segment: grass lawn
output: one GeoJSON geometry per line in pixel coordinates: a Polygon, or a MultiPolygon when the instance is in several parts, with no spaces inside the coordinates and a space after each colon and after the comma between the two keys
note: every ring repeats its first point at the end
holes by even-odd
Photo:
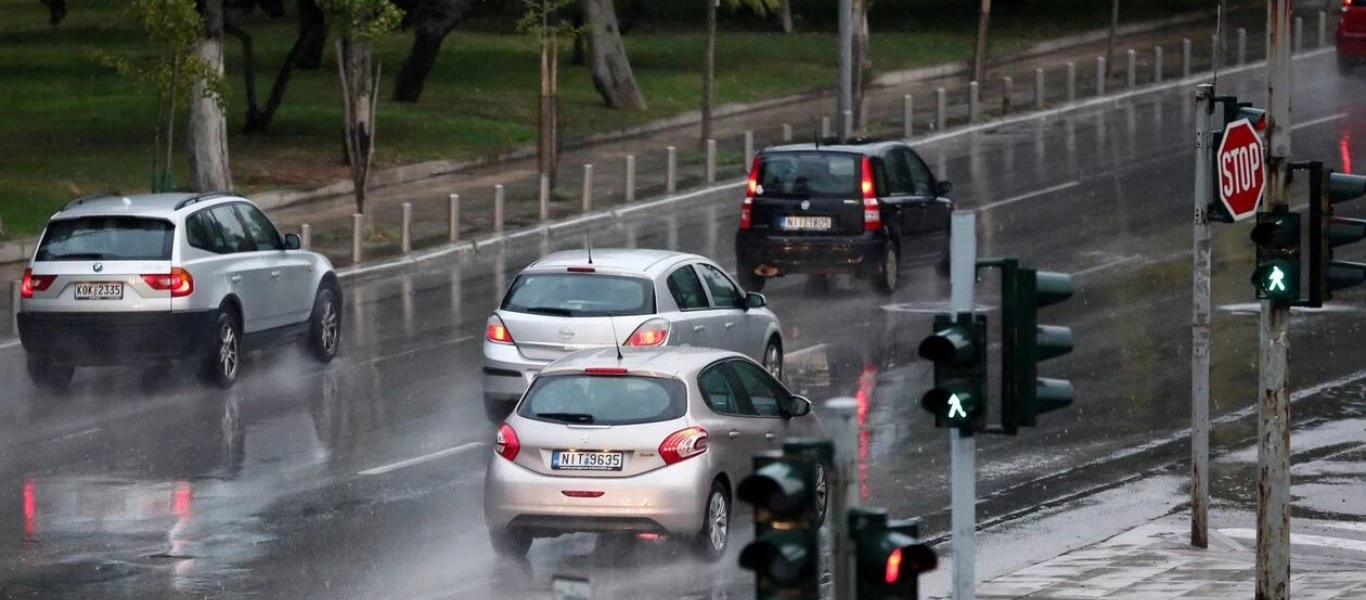
{"type": "MultiPolygon", "coordinates": [[[[0,0],[0,79],[5,82],[0,101],[6,132],[0,139],[0,215],[14,237],[36,233],[54,209],[75,196],[112,190],[135,191],[149,188],[153,105],[124,79],[91,59],[93,49],[133,55],[145,48],[145,38],[117,12],[118,2],[77,2],[58,30],[49,28],[45,6],[33,0],[0,0]]],[[[393,80],[412,40],[408,34],[394,34],[376,44],[384,68],[378,129],[377,168],[436,159],[461,159],[491,154],[535,140],[538,52],[531,37],[498,32],[507,22],[484,20],[456,30],[448,38],[419,105],[390,103],[393,80]]],[[[267,133],[240,134],[244,114],[239,43],[227,38],[231,159],[237,186],[244,191],[311,187],[348,176],[340,161],[340,101],[332,51],[319,71],[296,71],[285,101],[267,133]]],[[[561,69],[562,119],[568,137],[621,128],[698,108],[704,35],[690,31],[639,28],[625,37],[631,64],[649,106],[646,112],[624,113],[603,109],[586,67],[565,64],[561,69]]],[[[723,31],[718,42],[717,100],[721,103],[756,100],[806,90],[835,80],[835,36],[825,32],[785,35],[755,31],[723,31]]],[[[876,69],[888,71],[970,58],[976,17],[954,16],[921,21],[892,18],[876,22],[872,44],[876,69]]],[[[1000,19],[993,23],[993,53],[1006,53],[1033,42],[1104,23],[1105,7],[1093,2],[1043,25],[1034,19],[1000,19]]],[[[280,61],[295,38],[292,18],[271,20],[259,16],[245,26],[254,37],[259,64],[258,93],[264,103],[280,61]]],[[[182,182],[187,168],[182,143],[172,163],[182,182]]],[[[1194,4],[1196,0],[1163,0],[1170,3],[1194,4]]]]}

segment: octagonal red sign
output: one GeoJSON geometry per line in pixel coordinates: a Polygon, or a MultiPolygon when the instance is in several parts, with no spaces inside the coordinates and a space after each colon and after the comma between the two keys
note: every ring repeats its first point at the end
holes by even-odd
{"type": "Polygon", "coordinates": [[[1221,202],[1236,221],[1256,214],[1264,195],[1266,178],[1264,160],[1265,147],[1259,135],[1247,118],[1226,125],[1223,137],[1215,156],[1216,185],[1221,202]]]}

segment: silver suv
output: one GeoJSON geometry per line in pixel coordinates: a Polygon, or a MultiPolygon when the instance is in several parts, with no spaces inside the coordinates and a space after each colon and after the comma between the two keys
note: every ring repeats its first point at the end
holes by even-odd
{"type": "Polygon", "coordinates": [[[60,391],[68,387],[76,366],[162,365],[187,356],[197,363],[206,382],[226,389],[236,382],[243,352],[294,339],[303,339],[314,357],[325,364],[337,354],[340,334],[342,293],[331,263],[322,255],[301,250],[297,234],[281,235],[264,213],[247,199],[228,193],[191,194],[170,193],[127,196],[98,196],[75,200],[51,218],[23,277],[18,322],[31,380],[40,387],[60,391]]]}

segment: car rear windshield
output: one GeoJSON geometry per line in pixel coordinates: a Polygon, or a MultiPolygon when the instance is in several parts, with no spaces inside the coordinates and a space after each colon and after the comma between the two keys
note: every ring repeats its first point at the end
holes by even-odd
{"type": "Polygon", "coordinates": [[[686,404],[686,389],[682,382],[675,379],[640,376],[554,375],[537,378],[518,408],[519,416],[538,420],[581,424],[620,425],[659,422],[678,418],[684,415],[686,404]]]}
{"type": "Polygon", "coordinates": [[[653,287],[650,281],[642,278],[578,273],[531,273],[519,275],[514,281],[500,308],[505,311],[573,317],[623,316],[653,314],[655,310],[653,287]]]}
{"type": "Polygon", "coordinates": [[[173,224],[165,220],[133,217],[109,216],[57,220],[49,223],[36,254],[36,261],[97,260],[109,261],[171,260],[174,232],[173,224]]]}
{"type": "Polygon", "coordinates": [[[849,153],[811,151],[807,152],[780,152],[763,154],[755,196],[762,197],[802,199],[815,198],[854,198],[859,196],[859,155],[849,153]]]}

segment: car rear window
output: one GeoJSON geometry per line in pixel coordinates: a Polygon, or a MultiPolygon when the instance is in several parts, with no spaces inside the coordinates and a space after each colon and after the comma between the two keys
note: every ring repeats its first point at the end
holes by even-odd
{"type": "Polygon", "coordinates": [[[132,217],[110,216],[55,220],[49,223],[36,254],[35,261],[91,260],[116,261],[153,260],[171,260],[175,226],[167,220],[132,217]]]}
{"type": "Polygon", "coordinates": [[[812,152],[781,152],[764,154],[761,161],[756,196],[763,197],[804,199],[811,198],[853,198],[859,195],[859,155],[839,152],[812,152]]]}
{"type": "Polygon", "coordinates": [[[659,422],[678,418],[684,415],[686,404],[686,389],[682,382],[675,379],[640,376],[554,375],[537,378],[518,408],[519,416],[538,420],[581,424],[620,425],[659,422]]]}
{"type": "Polygon", "coordinates": [[[514,281],[500,308],[505,311],[575,317],[623,316],[653,314],[655,306],[652,282],[643,278],[579,273],[532,273],[519,275],[514,281]]]}

